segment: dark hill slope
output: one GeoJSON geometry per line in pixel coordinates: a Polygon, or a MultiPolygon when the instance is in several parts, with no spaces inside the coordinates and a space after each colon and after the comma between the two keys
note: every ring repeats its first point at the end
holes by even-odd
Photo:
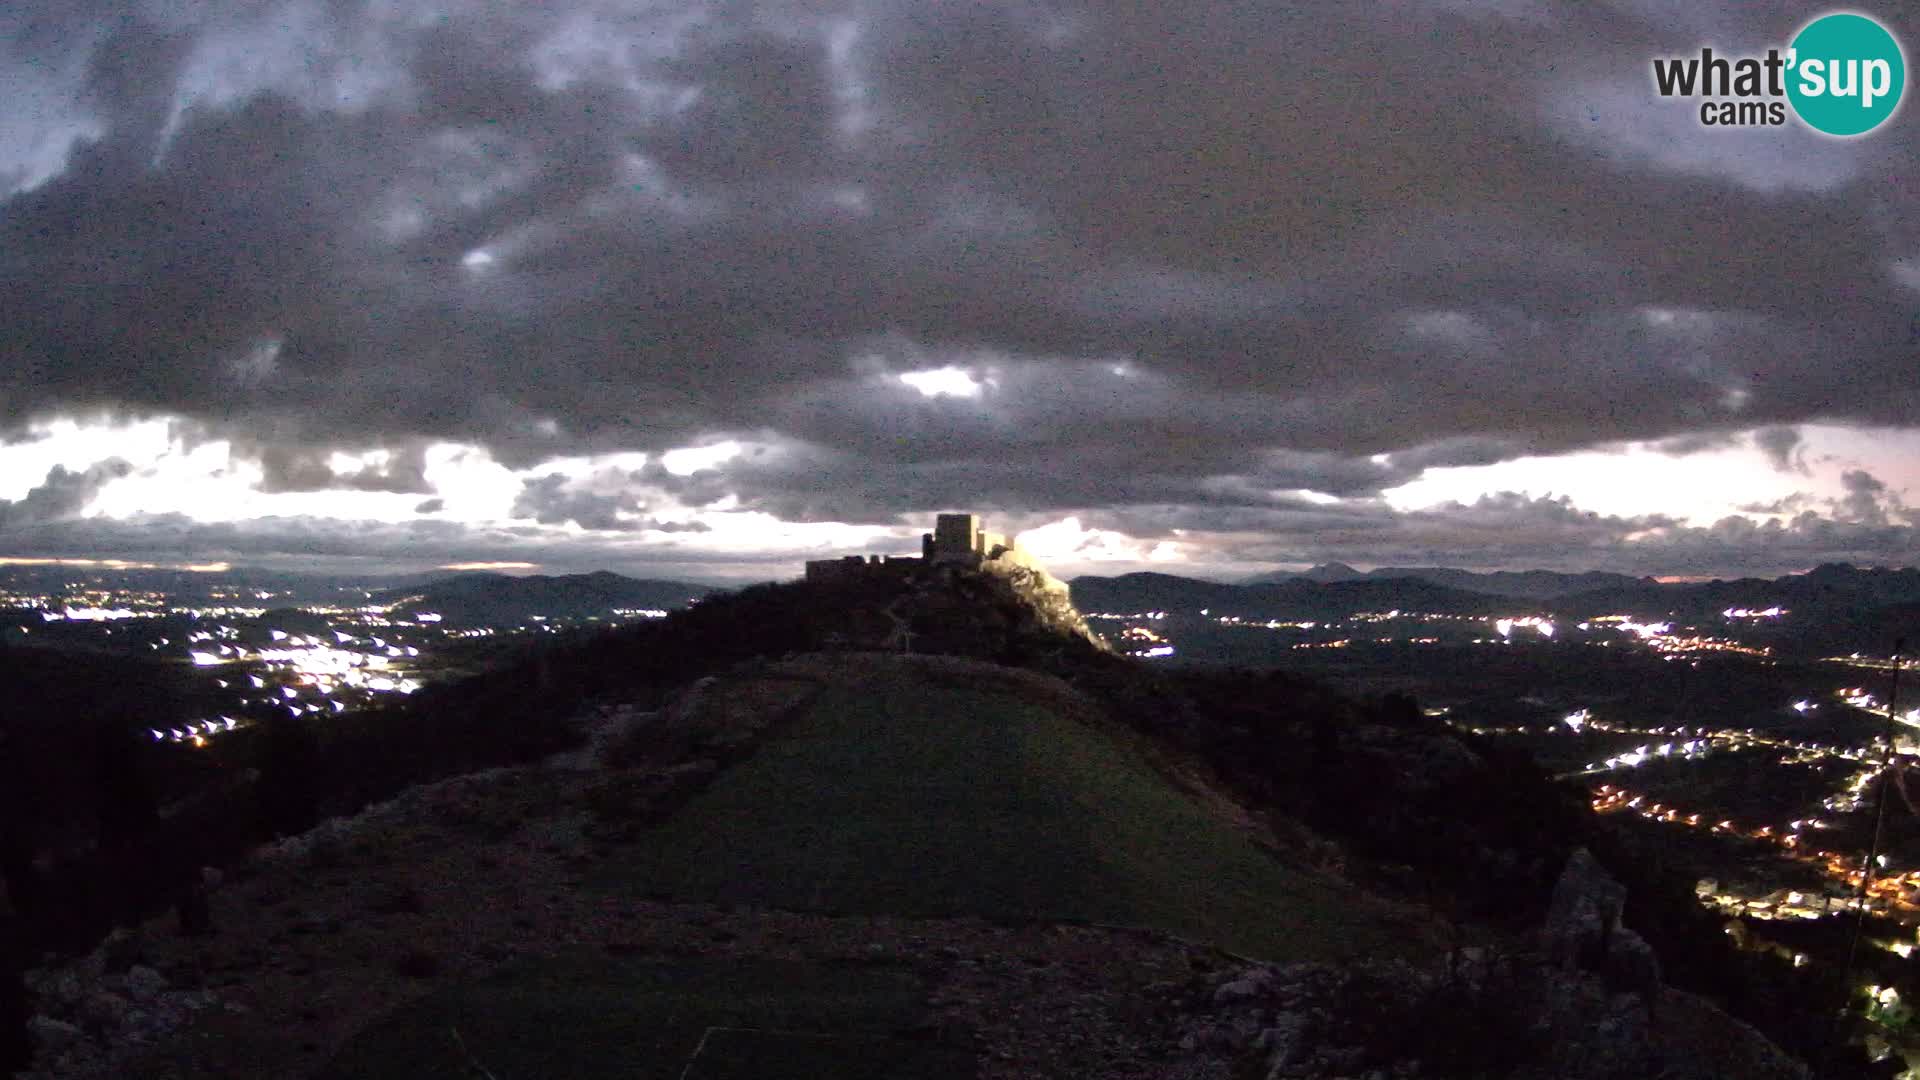
{"type": "Polygon", "coordinates": [[[1249,584],[1275,583],[1296,580],[1323,582],[1371,580],[1411,579],[1462,590],[1517,599],[1542,600],[1574,593],[1651,584],[1651,580],[1604,572],[1566,573],[1542,570],[1477,572],[1441,567],[1384,567],[1363,573],[1337,562],[1299,573],[1275,572],[1250,579],[1249,584]]]}
{"type": "Polygon", "coordinates": [[[1078,698],[1055,681],[955,659],[853,655],[803,664],[825,680],[825,690],[807,713],[639,843],[628,858],[607,867],[601,883],[680,901],[914,917],[978,916],[1151,926],[1267,959],[1305,959],[1422,951],[1420,940],[1368,898],[1331,878],[1282,863],[1243,832],[1173,786],[1116,733],[1086,722],[1098,709],[1079,698],[1080,719],[1062,712],[1078,698]]]}
{"type": "Polygon", "coordinates": [[[1358,612],[1399,610],[1444,614],[1489,615],[1514,608],[1515,601],[1414,579],[1356,579],[1322,583],[1298,579],[1250,585],[1233,585],[1147,572],[1109,578],[1084,576],[1071,582],[1075,602],[1082,611],[1128,614],[1156,611],[1192,615],[1204,609],[1212,614],[1257,618],[1342,618],[1358,612]]]}
{"type": "Polygon", "coordinates": [[[213,688],[190,668],[139,657],[125,657],[97,650],[0,645],[0,847],[9,893],[24,891],[21,861],[52,852],[69,852],[101,840],[112,844],[136,832],[157,814],[161,806],[205,781],[214,767],[190,751],[152,743],[148,728],[178,723],[196,714],[213,688]]]}
{"type": "Polygon", "coordinates": [[[397,611],[406,614],[425,612],[442,615],[448,623],[463,625],[510,625],[523,623],[534,615],[558,618],[609,617],[613,609],[677,609],[714,592],[714,587],[678,581],[635,579],[603,571],[587,574],[555,576],[514,576],[492,573],[461,574],[410,588],[389,590],[377,595],[381,603],[398,603],[397,611]]]}

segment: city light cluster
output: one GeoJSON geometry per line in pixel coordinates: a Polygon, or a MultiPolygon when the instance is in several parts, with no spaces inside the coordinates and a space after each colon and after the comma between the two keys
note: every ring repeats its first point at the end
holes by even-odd
{"type": "Polygon", "coordinates": [[[1551,639],[1555,635],[1556,629],[1553,621],[1533,616],[1516,618],[1504,617],[1492,620],[1494,627],[1503,639],[1511,639],[1514,629],[1531,628],[1538,632],[1541,637],[1551,639]]]}
{"type": "Polygon", "coordinates": [[[1124,655],[1140,658],[1152,659],[1163,658],[1174,655],[1175,649],[1164,636],[1147,627],[1129,626],[1121,631],[1118,636],[1124,655]]]}
{"type": "Polygon", "coordinates": [[[101,622],[140,618],[160,617],[165,611],[144,610],[138,611],[126,608],[80,607],[67,606],[60,611],[43,610],[39,613],[44,622],[66,621],[85,622],[101,622]]]}
{"type": "Polygon", "coordinates": [[[1244,619],[1238,616],[1215,616],[1215,621],[1223,625],[1262,628],[1272,630],[1288,629],[1311,630],[1321,626],[1318,621],[1291,621],[1274,619],[1262,621],[1244,619]]]}
{"type": "MultiPolygon", "coordinates": [[[[1819,869],[1829,881],[1828,893],[1816,896],[1781,890],[1755,897],[1742,897],[1720,889],[1700,896],[1704,904],[1728,913],[1744,914],[1761,920],[1790,917],[1813,919],[1858,908],[1857,896],[1864,874],[1859,857],[1826,850],[1809,850],[1804,839],[1805,831],[1830,829],[1830,824],[1819,818],[1798,819],[1779,829],[1773,826],[1743,827],[1728,819],[1707,824],[1703,815],[1649,800],[1644,796],[1606,783],[1597,787],[1589,805],[1598,813],[1630,813],[1649,821],[1695,829],[1704,828],[1711,835],[1735,837],[1777,845],[1785,856],[1819,869]]],[[[1868,905],[1910,917],[1920,913],[1920,872],[1878,874],[1867,890],[1868,905]]],[[[1890,861],[1882,855],[1877,865],[1884,869],[1890,861]]]]}

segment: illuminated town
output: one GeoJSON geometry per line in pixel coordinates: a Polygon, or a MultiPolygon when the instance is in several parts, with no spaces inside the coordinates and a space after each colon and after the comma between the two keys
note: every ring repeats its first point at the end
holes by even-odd
{"type": "Polygon", "coordinates": [[[560,633],[576,625],[611,624],[666,617],[665,608],[608,607],[601,613],[575,617],[530,614],[522,621],[492,625],[457,623],[422,607],[423,597],[342,584],[296,590],[235,587],[212,582],[189,601],[176,592],[116,583],[99,573],[78,573],[59,583],[0,588],[0,632],[27,641],[101,644],[189,666],[210,677],[224,704],[207,716],[149,731],[152,739],[199,746],[275,713],[323,719],[397,695],[408,695],[436,677],[448,646],[464,642],[560,633]]]}
{"type": "MultiPolygon", "coordinates": [[[[1387,608],[1345,612],[1249,597],[1237,611],[1219,600],[1189,609],[1115,610],[1089,615],[1123,642],[1154,640],[1188,658],[1209,654],[1249,666],[1270,663],[1356,685],[1402,688],[1418,697],[1428,718],[1475,737],[1522,746],[1561,780],[1585,787],[1590,812],[1670,837],[1697,874],[1696,897],[1742,948],[1773,952],[1797,966],[1837,970],[1846,958],[1829,944],[1865,918],[1863,942],[1893,963],[1905,963],[1920,944],[1920,781],[1908,800],[1905,777],[1920,761],[1920,683],[1890,703],[1889,678],[1920,663],[1861,652],[1822,655],[1796,642],[1796,609],[1773,602],[1722,605],[1707,613],[1483,606],[1476,611],[1387,608]],[[1883,838],[1874,828],[1890,757],[1899,782],[1885,785],[1890,823],[1883,838]]],[[[1856,1000],[1864,1016],[1883,1016],[1920,989],[1920,967],[1896,980],[1859,978],[1856,1000]]]]}

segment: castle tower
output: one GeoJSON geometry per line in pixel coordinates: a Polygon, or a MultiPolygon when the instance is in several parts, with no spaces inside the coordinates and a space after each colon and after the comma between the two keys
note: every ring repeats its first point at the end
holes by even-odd
{"type": "Polygon", "coordinates": [[[931,551],[931,561],[936,564],[957,563],[977,567],[984,554],[981,547],[982,538],[978,516],[971,514],[942,514],[937,516],[931,551]]]}

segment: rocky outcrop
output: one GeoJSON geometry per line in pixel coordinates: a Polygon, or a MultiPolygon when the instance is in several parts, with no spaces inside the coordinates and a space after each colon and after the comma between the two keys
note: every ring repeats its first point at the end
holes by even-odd
{"type": "Polygon", "coordinates": [[[1535,951],[1458,950],[1436,968],[1419,968],[1400,961],[1248,966],[1194,981],[1186,988],[1175,1035],[1180,1049],[1197,1060],[1225,1058],[1235,1075],[1274,1080],[1315,1077],[1501,1077],[1510,1080],[1711,1080],[1737,1076],[1749,1080],[1808,1080],[1809,1071],[1753,1029],[1703,999],[1662,985],[1658,960],[1648,943],[1621,922],[1628,891],[1583,848],[1566,860],[1535,951]]]}
{"type": "Polygon", "coordinates": [[[150,1046],[184,1024],[195,1013],[217,1004],[213,994],[188,984],[197,982],[196,973],[182,969],[171,977],[147,963],[145,944],[139,932],[118,930],[90,954],[70,964],[28,972],[27,982],[40,1010],[26,1025],[36,1052],[38,1070],[20,1074],[26,1080],[83,1073],[103,1067],[116,1048],[150,1046]]]}
{"type": "Polygon", "coordinates": [[[546,760],[549,767],[579,771],[594,771],[614,765],[618,748],[634,740],[636,731],[659,720],[659,712],[643,710],[631,703],[599,706],[582,720],[582,732],[585,738],[581,746],[555,753],[546,760]]]}
{"type": "Polygon", "coordinates": [[[1458,950],[1436,969],[1422,969],[1401,961],[1247,966],[1189,984],[1175,1035],[1180,1049],[1197,1060],[1224,1057],[1235,1075],[1275,1080],[1315,1077],[1502,1077],[1508,1080],[1712,1080],[1736,1076],[1753,1080],[1807,1080],[1810,1071],[1754,1030],[1702,998],[1664,986],[1654,949],[1621,922],[1628,891],[1583,848],[1571,854],[1555,888],[1536,951],[1458,950]]]}
{"type": "Polygon", "coordinates": [[[1466,1076],[1528,1080],[1723,1080],[1807,1080],[1808,1071],[1750,1028],[1694,996],[1658,987],[1659,1007],[1650,1011],[1640,994],[1614,992],[1599,975],[1563,969],[1534,954],[1499,955],[1468,949],[1438,970],[1424,970],[1399,961],[1345,964],[1252,965],[1194,979],[1179,992],[1173,1038],[1191,1073],[1278,1079],[1356,1077],[1399,1080],[1466,1076]]]}
{"type": "Polygon", "coordinates": [[[1542,950],[1554,965],[1567,972],[1583,970],[1599,974],[1613,987],[1646,995],[1657,993],[1662,981],[1657,956],[1642,936],[1621,924],[1628,890],[1608,874],[1585,848],[1573,851],[1555,887],[1542,934],[1542,950]]]}
{"type": "Polygon", "coordinates": [[[996,576],[1007,582],[1018,596],[1032,607],[1040,624],[1055,633],[1077,637],[1105,649],[1104,641],[1093,633],[1072,602],[1069,586],[1030,560],[1003,557],[988,560],[981,564],[981,571],[996,576]]]}

